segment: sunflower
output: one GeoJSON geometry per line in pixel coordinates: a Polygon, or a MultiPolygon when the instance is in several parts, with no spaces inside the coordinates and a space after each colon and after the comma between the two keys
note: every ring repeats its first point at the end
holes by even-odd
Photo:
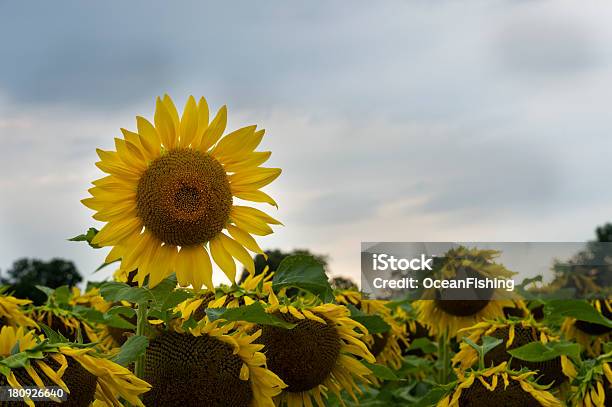
{"type": "MultiPolygon", "coordinates": [[[[464,335],[475,343],[480,343],[485,335],[503,340],[504,341],[485,354],[484,359],[485,366],[495,366],[508,361],[509,368],[516,370],[526,368],[539,373],[541,382],[558,385],[565,379],[561,370],[571,363],[566,356],[561,356],[545,362],[530,362],[512,358],[508,351],[515,349],[532,342],[540,342],[545,344],[552,341],[557,341],[558,337],[553,336],[548,329],[532,319],[520,320],[505,320],[501,319],[496,321],[490,320],[481,322],[471,327],[460,330],[458,335],[464,335]]],[[[464,371],[478,363],[478,355],[475,349],[466,342],[462,340],[459,351],[452,360],[453,365],[464,371]]]]}
{"type": "Polygon", "coordinates": [[[340,394],[344,389],[354,400],[358,400],[355,393],[363,393],[358,385],[369,385],[371,372],[358,358],[374,363],[375,359],[368,349],[362,338],[367,331],[361,324],[351,319],[349,310],[344,306],[332,304],[310,305],[299,304],[291,305],[281,305],[274,293],[270,293],[266,312],[295,325],[292,329],[285,329],[267,325],[261,327],[262,335],[257,341],[264,345],[263,351],[266,355],[269,369],[276,373],[288,386],[277,399],[278,403],[286,403],[288,407],[313,406],[313,401],[320,407],[326,406],[323,399],[327,397],[327,391],[331,391],[340,398],[340,394]]]}
{"type": "MultiPolygon", "coordinates": [[[[594,357],[601,354],[604,344],[612,340],[612,329],[602,325],[578,320],[574,318],[566,317],[562,325],[561,330],[566,339],[575,341],[583,347],[587,354],[594,357]]],[[[602,315],[609,319],[612,319],[612,300],[593,300],[591,303],[602,315]]]]}
{"type": "MultiPolygon", "coordinates": [[[[38,335],[33,331],[25,331],[24,328],[3,327],[0,332],[0,373],[0,384],[18,388],[25,386],[36,386],[40,388],[51,386],[58,386],[68,393],[68,398],[61,405],[78,407],[87,406],[95,399],[112,406],[124,406],[118,399],[124,399],[132,405],[144,407],[138,397],[150,388],[148,384],[134,376],[129,370],[105,358],[97,356],[93,348],[67,343],[50,344],[42,335],[38,335]],[[24,365],[16,365],[14,360],[25,360],[24,365]]],[[[25,403],[29,406],[34,406],[32,400],[25,398],[25,403]]]]}
{"type": "MultiPolygon", "coordinates": [[[[513,295],[504,290],[491,288],[474,290],[466,289],[456,289],[440,290],[432,288],[425,290],[421,298],[413,303],[420,323],[428,328],[431,335],[437,337],[443,334],[449,337],[455,336],[460,329],[469,327],[485,319],[495,319],[504,315],[504,308],[515,307],[513,295]],[[475,299],[457,299],[457,293],[460,297],[464,296],[475,299]]],[[[436,272],[438,278],[450,280],[468,277],[480,280],[484,278],[495,279],[510,279],[515,273],[506,269],[503,265],[493,262],[500,252],[489,250],[482,250],[459,247],[448,251],[445,255],[444,262],[440,270],[436,272]]]]}
{"type": "Polygon", "coordinates": [[[402,366],[402,352],[401,345],[408,346],[406,327],[398,322],[393,315],[391,309],[387,307],[390,301],[363,298],[360,292],[347,290],[337,293],[335,296],[337,303],[344,305],[352,305],[363,312],[370,315],[378,315],[390,326],[390,330],[383,333],[370,334],[364,339],[370,351],[375,358],[377,363],[385,365],[397,370],[402,366]]]}
{"type": "Polygon", "coordinates": [[[2,326],[6,325],[13,326],[36,327],[37,323],[27,316],[22,309],[22,307],[30,305],[32,301],[23,299],[19,299],[9,295],[3,294],[0,297],[0,325],[2,326]]]}
{"type": "Polygon", "coordinates": [[[399,305],[393,308],[393,313],[396,320],[404,325],[403,330],[407,339],[399,343],[401,351],[403,356],[409,355],[413,355],[421,357],[426,354],[420,349],[411,350],[409,345],[417,339],[422,339],[420,338],[431,340],[428,329],[417,321],[414,311],[411,307],[408,309],[404,308],[405,306],[399,305]]]}
{"type": "Polygon", "coordinates": [[[572,369],[568,373],[572,383],[571,390],[568,402],[570,405],[578,407],[607,407],[612,399],[612,371],[610,364],[612,358],[609,354],[602,357],[586,361],[580,364],[580,370],[572,369]]]}
{"type": "Polygon", "coordinates": [[[209,123],[209,108],[204,97],[197,103],[191,95],[180,118],[173,101],[167,95],[157,100],[153,124],[141,117],[137,117],[137,133],[122,129],[124,138],[115,138],[116,151],[98,150],[100,161],[95,165],[109,175],[93,182],[94,186],[89,191],[93,197],[81,201],[96,213],[93,218],[106,223],[91,242],[96,245],[113,247],[107,258],[107,263],[121,259],[121,269],[128,271],[138,270],[135,278],[141,286],[148,275],[148,286],[154,287],[171,273],[176,272],[179,284],[185,286],[191,285],[198,291],[203,285],[213,288],[211,257],[231,281],[235,281],[237,259],[250,273],[254,273],[254,262],[247,250],[264,254],[252,235],[267,235],[273,232],[269,225],[279,225],[278,221],[258,209],[234,204],[234,198],[277,206],[275,201],[260,189],[270,183],[280,175],[281,169],[260,167],[270,156],[271,152],[255,152],[265,133],[254,126],[244,127],[222,137],[227,122],[227,110],[225,106],[220,109],[214,119],[209,123]]]}
{"type": "Polygon", "coordinates": [[[510,407],[514,406],[527,407],[560,407],[564,405],[548,391],[546,386],[539,385],[532,379],[537,373],[532,371],[514,371],[508,368],[506,361],[497,366],[477,371],[471,371],[459,375],[458,380],[453,390],[438,402],[437,407],[467,407],[498,406],[510,407]]]}
{"type": "Polygon", "coordinates": [[[279,394],[285,386],[281,379],[266,368],[266,357],[260,352],[263,346],[255,343],[262,331],[248,334],[232,323],[222,325],[220,319],[210,323],[206,317],[189,333],[181,333],[173,331],[165,331],[151,341],[146,353],[144,379],[152,384],[152,390],[143,397],[144,405],[177,406],[185,407],[206,405],[217,406],[256,407],[274,407],[273,397],[279,394]]]}
{"type": "Polygon", "coordinates": [[[71,296],[69,301],[69,305],[74,306],[81,306],[91,308],[103,313],[108,311],[111,308],[112,304],[106,301],[101,295],[99,289],[95,287],[90,289],[83,293],[81,291],[77,286],[71,288],[71,296]]]}
{"type": "Polygon", "coordinates": [[[85,343],[98,343],[101,349],[107,351],[116,346],[106,325],[92,323],[83,318],[80,314],[75,312],[73,309],[60,307],[48,303],[42,306],[34,307],[31,311],[31,315],[33,319],[48,326],[55,331],[59,332],[66,338],[71,341],[77,341],[81,337],[85,343]]]}

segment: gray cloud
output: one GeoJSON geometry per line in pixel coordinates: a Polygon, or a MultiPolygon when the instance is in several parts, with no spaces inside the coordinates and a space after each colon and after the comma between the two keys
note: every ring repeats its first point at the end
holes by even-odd
{"type": "Polygon", "coordinates": [[[269,129],[263,146],[274,151],[270,165],[283,167],[283,176],[269,189],[281,206],[277,215],[287,226],[262,242],[263,246],[308,247],[331,254],[333,270],[346,275],[358,269],[359,240],[442,239],[446,240],[587,238],[596,224],[612,216],[607,207],[612,195],[607,187],[610,165],[609,78],[612,6],[577,5],[570,1],[442,3],[390,1],[375,5],[367,1],[326,3],[244,2],[174,5],[141,1],[100,3],[58,2],[39,4],[35,13],[23,3],[0,3],[0,52],[0,138],[4,150],[0,168],[0,268],[22,255],[48,257],[58,255],[75,259],[82,271],[94,270],[105,254],[64,240],[92,225],[91,213],[77,201],[86,195],[89,182],[100,175],[94,167],[96,147],[111,148],[119,127],[134,128],[134,114],[151,116],[156,95],[169,91],[182,104],[189,93],[206,95],[213,107],[228,103],[231,128],[255,122],[269,129]]]}

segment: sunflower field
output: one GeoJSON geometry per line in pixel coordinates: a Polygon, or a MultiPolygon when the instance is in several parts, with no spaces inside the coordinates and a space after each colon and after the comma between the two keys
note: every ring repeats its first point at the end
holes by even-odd
{"type": "MultiPolygon", "coordinates": [[[[537,279],[524,281],[511,297],[492,290],[485,299],[474,301],[444,300],[436,290],[425,291],[418,297],[374,299],[356,289],[334,287],[330,282],[323,265],[311,255],[287,256],[276,269],[256,273],[253,255],[266,255],[258,242],[282,223],[253,205],[278,206],[273,198],[261,190],[280,176],[281,169],[261,166],[271,157],[270,151],[256,151],[265,133],[254,125],[226,132],[227,110],[224,106],[212,115],[206,100],[190,97],[181,112],[167,95],[157,100],[153,121],[137,116],[135,132],[122,128],[113,151],[98,150],[97,167],[106,174],[95,182],[83,204],[94,211],[93,218],[104,224],[100,230],[93,228],[71,240],[86,242],[94,249],[111,248],[103,266],[116,267],[112,281],[90,282],[84,291],[76,287],[40,288],[48,297],[43,306],[13,297],[7,289],[0,292],[0,385],[4,391],[0,406],[18,405],[111,406],[225,406],[230,407],[419,406],[423,407],[530,406],[612,406],[612,301],[595,274],[568,275],[561,273],[549,284],[538,284],[537,279]],[[213,265],[228,277],[230,284],[213,284],[213,265]],[[559,299],[551,294],[571,287],[582,296],[559,299]],[[4,397],[8,389],[24,390],[10,400],[4,397]],[[31,393],[30,389],[46,389],[43,395],[31,393]]],[[[435,272],[452,279],[460,267],[475,276],[510,277],[514,274],[497,261],[495,251],[461,247],[448,253],[435,272]]]]}

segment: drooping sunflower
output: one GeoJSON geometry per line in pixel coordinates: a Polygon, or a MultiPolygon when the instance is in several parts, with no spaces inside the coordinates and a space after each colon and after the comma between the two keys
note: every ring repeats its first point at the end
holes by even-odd
{"type": "Polygon", "coordinates": [[[36,322],[27,316],[22,307],[28,306],[33,302],[29,300],[21,299],[5,294],[0,294],[0,326],[8,325],[9,326],[14,326],[35,327],[37,326],[36,322]]]}
{"type": "MultiPolygon", "coordinates": [[[[545,344],[552,341],[557,341],[558,337],[554,336],[549,329],[531,319],[519,320],[507,320],[502,319],[483,321],[471,327],[459,330],[459,336],[465,336],[475,343],[481,343],[484,336],[488,336],[500,339],[504,341],[485,354],[484,359],[485,366],[496,366],[507,361],[510,369],[517,370],[524,368],[538,372],[540,383],[559,385],[565,378],[562,372],[571,362],[565,355],[543,362],[530,362],[512,358],[508,351],[533,342],[540,342],[545,344]]],[[[460,344],[460,350],[453,358],[453,365],[464,371],[478,363],[478,355],[475,349],[463,340],[460,344]]]]}
{"type": "MultiPolygon", "coordinates": [[[[249,274],[244,281],[237,286],[236,285],[229,287],[222,284],[213,291],[197,293],[192,297],[178,304],[174,310],[178,315],[178,320],[173,322],[173,329],[181,331],[181,324],[191,318],[197,321],[201,321],[206,315],[206,308],[235,308],[241,306],[250,305],[257,301],[265,301],[272,290],[272,284],[271,279],[274,273],[267,273],[267,266],[263,273],[255,275],[249,274]]],[[[253,324],[242,321],[237,322],[247,329],[253,324]]]]}
{"type": "Polygon", "coordinates": [[[88,321],[80,314],[70,307],[62,307],[47,301],[45,305],[35,307],[31,309],[30,314],[35,321],[46,325],[58,332],[71,341],[76,341],[80,336],[85,343],[95,343],[99,344],[100,348],[106,351],[114,347],[114,343],[106,326],[102,324],[95,324],[88,321]]]}
{"type": "MultiPolygon", "coordinates": [[[[421,298],[413,303],[420,323],[428,328],[431,335],[437,337],[443,334],[453,338],[459,330],[473,325],[485,319],[495,319],[504,315],[503,311],[504,307],[514,307],[514,295],[506,290],[495,288],[475,289],[466,289],[460,288],[442,290],[432,288],[425,290],[421,298]]],[[[478,280],[487,279],[509,279],[515,274],[494,261],[500,252],[492,250],[486,250],[472,249],[461,246],[450,250],[444,255],[444,262],[435,278],[447,280],[456,280],[470,278],[478,280]]]]}
{"type": "Polygon", "coordinates": [[[109,175],[93,182],[94,186],[89,191],[93,197],[81,201],[96,212],[94,219],[107,223],[93,239],[92,244],[113,247],[105,262],[121,260],[121,269],[129,272],[138,269],[135,280],[142,286],[147,276],[149,286],[153,287],[174,271],[181,286],[192,285],[197,291],[203,286],[213,288],[210,255],[231,281],[235,281],[237,259],[249,272],[254,273],[254,262],[247,250],[264,254],[252,235],[267,235],[273,232],[270,225],[279,225],[278,221],[256,208],[234,204],[234,198],[277,206],[275,201],[260,189],[270,183],[280,175],[281,169],[260,167],[270,156],[271,152],[255,152],[265,133],[253,126],[241,128],[224,136],[228,111],[224,105],[209,124],[209,108],[204,97],[197,104],[193,96],[189,97],[181,117],[171,99],[167,95],[157,100],[153,124],[141,117],[137,117],[137,133],[122,129],[124,138],[115,138],[115,151],[98,150],[100,161],[95,165],[109,175]]]}
{"type": "MultiPolygon", "coordinates": [[[[144,407],[138,397],[149,389],[150,385],[135,376],[127,369],[105,358],[98,356],[93,348],[67,343],[49,343],[42,335],[38,335],[33,331],[27,331],[23,328],[3,327],[0,333],[0,384],[17,388],[32,386],[42,388],[52,386],[58,386],[68,394],[67,400],[61,406],[74,407],[87,406],[95,400],[114,406],[123,406],[119,399],[123,399],[132,405],[144,407]],[[23,365],[15,364],[15,360],[25,360],[23,365]]],[[[27,398],[23,401],[30,407],[34,407],[34,402],[27,398]]]]}
{"type": "Polygon", "coordinates": [[[436,407],[480,407],[484,406],[523,407],[562,407],[563,403],[547,391],[548,387],[537,384],[533,379],[538,373],[531,371],[512,371],[505,362],[500,365],[482,370],[470,371],[459,375],[457,383],[450,393],[443,398],[436,407]]]}
{"type": "Polygon", "coordinates": [[[270,293],[267,312],[296,326],[288,329],[267,325],[261,327],[262,334],[256,341],[264,345],[263,351],[267,357],[268,368],[275,372],[288,386],[277,399],[278,403],[285,403],[289,407],[312,406],[315,402],[319,407],[324,407],[328,390],[340,398],[340,393],[345,390],[356,402],[357,398],[355,393],[362,394],[359,384],[367,386],[370,382],[371,371],[357,359],[358,357],[374,364],[375,360],[362,339],[367,330],[359,323],[351,319],[349,310],[344,306],[333,304],[324,304],[308,306],[304,304],[281,305],[274,293],[270,293]]]}
{"type": "Polygon", "coordinates": [[[100,293],[99,289],[95,287],[90,289],[83,293],[78,287],[74,286],[71,290],[71,295],[69,301],[69,305],[74,306],[81,306],[91,308],[103,313],[107,311],[111,308],[112,304],[105,300],[100,293]]]}
{"type": "Polygon", "coordinates": [[[598,358],[585,361],[581,363],[578,370],[574,368],[567,372],[571,380],[571,390],[569,393],[568,405],[579,407],[605,407],[609,406],[612,399],[612,371],[610,364],[612,361],[612,353],[598,358]]]}
{"type": "Polygon", "coordinates": [[[396,306],[393,311],[396,320],[404,325],[403,330],[406,336],[406,341],[401,341],[399,344],[403,356],[410,355],[423,356],[426,354],[420,349],[410,349],[410,345],[417,339],[426,339],[431,340],[428,329],[417,321],[414,311],[411,307],[407,310],[402,306],[396,306]]]}
{"type": "Polygon", "coordinates": [[[401,345],[408,346],[406,326],[398,322],[393,315],[391,309],[386,306],[390,301],[363,298],[362,293],[355,291],[344,290],[337,293],[335,297],[338,303],[344,305],[352,305],[363,312],[370,315],[377,315],[383,319],[390,327],[389,331],[382,333],[371,334],[365,337],[364,340],[373,356],[376,358],[376,362],[390,367],[394,369],[400,369],[402,362],[402,354],[401,345]]]}
{"type": "MultiPolygon", "coordinates": [[[[575,341],[581,345],[589,356],[595,357],[601,355],[604,344],[612,340],[612,329],[608,327],[594,323],[577,320],[574,318],[566,317],[562,325],[561,330],[566,339],[575,341]]],[[[607,318],[612,320],[612,300],[608,300],[598,299],[591,302],[594,308],[607,318]]]]}
{"type": "Polygon", "coordinates": [[[262,331],[248,334],[233,323],[223,325],[221,320],[210,322],[205,317],[196,328],[187,333],[165,331],[151,341],[146,353],[144,379],[153,385],[152,390],[145,395],[143,401],[148,406],[183,407],[208,405],[212,406],[243,407],[274,407],[273,397],[279,394],[285,385],[278,376],[266,368],[266,357],[261,353],[262,345],[255,343],[262,331]]]}

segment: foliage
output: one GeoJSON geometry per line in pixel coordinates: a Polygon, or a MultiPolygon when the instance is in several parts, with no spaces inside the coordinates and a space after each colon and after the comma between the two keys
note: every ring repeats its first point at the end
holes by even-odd
{"type": "Polygon", "coordinates": [[[8,277],[0,279],[0,283],[11,286],[9,290],[15,297],[29,299],[33,301],[36,306],[44,303],[46,299],[45,294],[35,287],[40,286],[45,286],[53,289],[62,286],[74,286],[82,281],[82,277],[73,262],[57,258],[47,261],[36,259],[23,258],[14,262],[12,266],[7,272],[8,277]]]}

